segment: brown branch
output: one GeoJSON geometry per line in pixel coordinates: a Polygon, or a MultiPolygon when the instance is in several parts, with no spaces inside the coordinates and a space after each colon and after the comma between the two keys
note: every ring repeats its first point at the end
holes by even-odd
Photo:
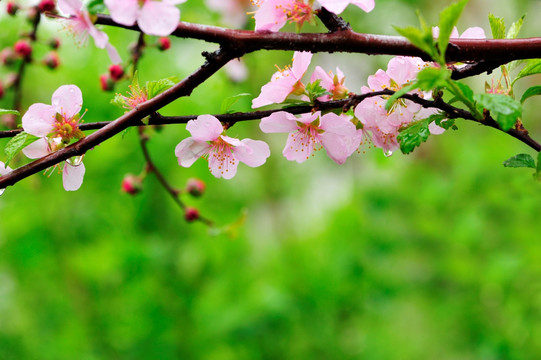
{"type": "MultiPolygon", "coordinates": [[[[418,56],[426,60],[430,60],[426,54],[414,46],[406,39],[402,37],[358,33],[351,30],[342,30],[329,33],[307,33],[271,32],[227,29],[219,27],[180,22],[172,35],[179,37],[196,39],[220,44],[224,47],[236,49],[243,53],[247,53],[259,50],[289,50],[319,52],[338,52],[361,53],[373,55],[389,55],[418,56]]],[[[514,60],[536,58],[541,58],[541,38],[527,38],[523,39],[452,39],[446,53],[448,61],[479,61],[489,59],[494,64],[501,65],[514,60]]],[[[135,31],[140,31],[137,25],[127,26],[116,23],[108,15],[98,15],[97,24],[119,27],[135,31]]]]}

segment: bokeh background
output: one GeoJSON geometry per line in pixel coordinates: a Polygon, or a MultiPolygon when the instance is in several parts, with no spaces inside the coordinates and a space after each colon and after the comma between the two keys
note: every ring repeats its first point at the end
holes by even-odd
{"type": "MultiPolygon", "coordinates": [[[[79,192],[64,192],[60,174],[35,175],[6,190],[0,201],[0,359],[214,359],[535,359],[541,357],[541,188],[528,169],[505,169],[501,162],[518,153],[536,154],[513,138],[476,124],[458,121],[459,130],[434,137],[408,157],[397,153],[387,159],[379,149],[366,148],[339,167],[321,152],[303,164],[291,163],[281,156],[285,134],[261,134],[257,121],[238,124],[229,131],[234,136],[267,140],[273,153],[264,166],[254,169],[241,165],[236,177],[229,181],[212,178],[203,160],[186,170],[178,166],[173,149],[188,133],[182,124],[151,131],[150,152],[171,183],[182,189],[189,177],[204,179],[208,187],[204,197],[183,199],[218,224],[213,230],[200,223],[187,224],[180,210],[152,175],[145,179],[143,192],[133,197],[121,192],[120,182],[126,173],[139,173],[144,164],[136,130],[118,136],[86,153],[86,177],[79,192]]],[[[112,120],[123,112],[109,103],[113,94],[100,91],[98,76],[108,70],[107,53],[92,46],[76,47],[69,33],[51,21],[45,21],[37,36],[44,43],[35,47],[36,64],[29,67],[23,83],[25,108],[35,102],[49,103],[52,92],[62,84],[77,84],[83,91],[86,122],[112,120]],[[45,42],[54,35],[62,38],[61,66],[54,72],[37,63],[47,49],[45,42]]],[[[224,98],[250,92],[254,98],[276,69],[288,64],[293,53],[261,51],[244,57],[250,72],[249,81],[235,84],[223,71],[197,89],[190,98],[180,99],[163,110],[166,115],[219,113],[224,98]]],[[[420,9],[430,23],[437,23],[438,14],[450,1],[376,0],[376,9],[368,15],[351,5],[343,15],[357,31],[394,35],[393,26],[417,25],[415,10],[420,9]]],[[[139,72],[142,81],[191,74],[202,62],[201,51],[216,49],[215,45],[174,38],[171,50],[162,54],[150,45],[144,53],[139,72]]],[[[541,36],[540,1],[505,1],[471,0],[458,24],[460,32],[476,24],[490,34],[487,13],[504,16],[508,25],[526,13],[522,37],[541,36]]],[[[390,57],[355,54],[316,54],[311,63],[332,71],[337,64],[346,74],[346,86],[358,92],[368,76],[386,65],[390,57]]],[[[191,0],[181,6],[182,20],[227,26],[219,13],[207,9],[202,1],[191,0]]],[[[31,29],[22,15],[14,18],[1,14],[0,46],[10,47],[20,33],[31,29]]],[[[104,28],[125,60],[137,34],[116,29],[104,28]]],[[[525,110],[524,123],[534,137],[540,138],[539,105],[534,98],[525,110]]],[[[477,92],[499,74],[481,77],[467,81],[477,92]]],[[[517,94],[541,79],[533,77],[517,82],[517,94]]],[[[234,110],[249,111],[250,96],[236,103],[234,110]]],[[[10,93],[0,103],[1,107],[10,108],[10,93]]],[[[119,83],[115,91],[126,92],[128,82],[119,83]]],[[[319,31],[322,27],[307,26],[306,31],[319,31]]],[[[0,74],[7,77],[9,69],[1,68],[0,74]]],[[[18,159],[17,167],[28,160],[18,159]]]]}

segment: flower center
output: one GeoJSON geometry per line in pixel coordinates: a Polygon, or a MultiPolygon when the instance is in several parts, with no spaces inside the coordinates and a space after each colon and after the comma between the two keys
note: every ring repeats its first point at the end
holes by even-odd
{"type": "Polygon", "coordinates": [[[288,21],[298,24],[299,27],[303,25],[304,23],[313,19],[314,12],[311,5],[307,4],[301,0],[295,0],[283,6],[279,4],[276,9],[281,9],[287,17],[288,21]]]}
{"type": "MultiPolygon", "coordinates": [[[[222,139],[222,137],[218,137],[215,141],[210,142],[211,148],[208,155],[209,159],[209,162],[218,162],[218,169],[222,175],[229,172],[229,167],[235,165],[238,160],[234,157],[232,149],[233,149],[233,146],[222,139]]],[[[211,167],[209,163],[209,165],[209,170],[211,167]]]]}
{"type": "Polygon", "coordinates": [[[57,113],[55,117],[55,121],[53,125],[52,138],[59,138],[63,144],[68,144],[71,140],[75,138],[79,139],[85,136],[84,135],[78,126],[79,122],[84,115],[80,116],[78,114],[70,118],[64,112],[63,114],[57,113]]]}

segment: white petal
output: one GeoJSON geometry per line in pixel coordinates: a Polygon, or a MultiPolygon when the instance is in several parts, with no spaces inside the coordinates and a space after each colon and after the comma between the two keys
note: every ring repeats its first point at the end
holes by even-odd
{"type": "Polygon", "coordinates": [[[74,166],[71,165],[67,162],[65,162],[63,172],[63,186],[66,191],[74,191],[79,189],[82,184],[85,172],[85,168],[83,163],[78,164],[80,165],[74,166]]]}

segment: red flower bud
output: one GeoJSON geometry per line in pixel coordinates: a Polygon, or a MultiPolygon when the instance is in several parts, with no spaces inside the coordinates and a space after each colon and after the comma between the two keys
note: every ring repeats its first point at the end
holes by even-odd
{"type": "Polygon", "coordinates": [[[102,74],[100,77],[100,81],[101,89],[104,91],[112,91],[114,88],[114,83],[109,74],[102,74]]]}
{"type": "Polygon", "coordinates": [[[55,2],[52,0],[41,0],[39,4],[38,5],[38,10],[43,13],[44,12],[50,12],[54,10],[55,8],[55,2]]]}
{"type": "Polygon", "coordinates": [[[32,52],[32,48],[28,41],[24,40],[20,40],[15,43],[14,48],[15,52],[20,56],[24,58],[28,58],[31,56],[32,52]]]}
{"type": "Polygon", "coordinates": [[[134,195],[138,193],[142,190],[142,183],[141,178],[132,174],[127,174],[122,181],[121,186],[122,191],[128,194],[133,195],[134,195]]]}
{"type": "Polygon", "coordinates": [[[2,83],[0,80],[0,99],[3,98],[4,94],[4,88],[2,83]]]}
{"type": "Polygon", "coordinates": [[[57,49],[59,48],[61,43],[60,42],[59,38],[52,38],[49,42],[49,46],[53,49],[57,49]]]}
{"type": "Polygon", "coordinates": [[[122,66],[117,64],[114,64],[109,67],[109,74],[113,81],[119,81],[124,75],[124,70],[122,66]]]}
{"type": "Polygon", "coordinates": [[[53,51],[51,51],[44,57],[43,62],[48,68],[52,69],[56,69],[59,65],[60,61],[57,53],[53,51]]]}
{"type": "Polygon", "coordinates": [[[171,46],[171,42],[169,38],[167,37],[161,37],[158,39],[158,43],[157,46],[159,50],[164,51],[168,50],[171,46]]]}
{"type": "Polygon", "coordinates": [[[187,183],[185,191],[189,193],[191,195],[195,197],[199,197],[199,196],[203,195],[204,191],[206,187],[205,183],[202,180],[194,178],[192,178],[187,181],[187,183]]]}
{"type": "Polygon", "coordinates": [[[0,53],[0,62],[5,66],[9,66],[15,63],[15,61],[17,58],[17,56],[12,48],[4,48],[0,53]]]}
{"type": "Polygon", "coordinates": [[[8,14],[12,16],[16,15],[17,11],[19,10],[19,6],[15,3],[11,1],[7,3],[6,10],[8,14]]]}
{"type": "Polygon", "coordinates": [[[185,210],[185,212],[184,216],[186,220],[186,221],[191,222],[198,220],[200,217],[199,211],[197,209],[189,207],[188,206],[185,210]]]}

